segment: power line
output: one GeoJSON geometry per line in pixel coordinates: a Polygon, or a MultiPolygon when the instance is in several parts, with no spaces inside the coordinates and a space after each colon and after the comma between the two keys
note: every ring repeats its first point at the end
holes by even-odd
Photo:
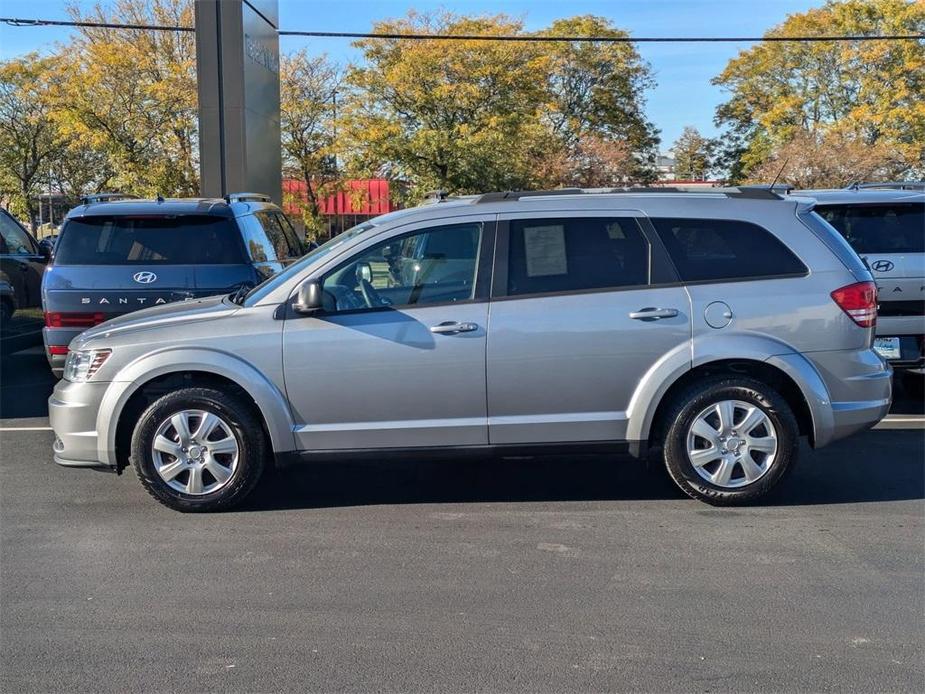
{"type": "MultiPolygon", "coordinates": [[[[570,36],[451,34],[420,34],[365,32],[337,32],[280,30],[277,35],[319,38],[334,38],[412,40],[419,41],[428,40],[451,41],[455,40],[476,41],[527,42],[547,42],[646,43],[712,43],[735,42],[836,42],[925,40],[925,34],[860,35],[735,37],[643,37],[621,36],[570,36]]],[[[194,27],[185,26],[129,24],[106,22],[10,18],[0,17],[0,22],[17,27],[63,26],[72,27],[189,32],[194,31],[194,27]]]]}
{"type": "Polygon", "coordinates": [[[589,42],[614,43],[699,43],[722,42],[795,42],[917,40],[925,40],[925,34],[903,35],[879,35],[768,37],[684,37],[576,36],[508,35],[499,36],[487,35],[421,34],[340,32],[301,31],[279,30],[279,36],[297,36],[327,38],[434,40],[506,41],[511,42],[589,42]]]}
{"type": "Polygon", "coordinates": [[[102,22],[86,21],[74,21],[35,19],[12,18],[0,18],[0,22],[15,27],[31,27],[54,26],[121,29],[132,30],[175,31],[184,32],[196,31],[194,27],[165,25],[146,25],[102,22]]]}

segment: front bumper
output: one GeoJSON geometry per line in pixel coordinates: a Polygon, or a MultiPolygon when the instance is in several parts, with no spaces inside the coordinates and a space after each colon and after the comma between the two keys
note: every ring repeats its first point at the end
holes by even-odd
{"type": "Polygon", "coordinates": [[[100,462],[99,439],[97,432],[97,417],[101,403],[109,384],[104,382],[72,383],[61,379],[57,384],[49,400],[49,420],[55,435],[54,450],[54,461],[61,465],[71,467],[111,467],[100,462]]]}

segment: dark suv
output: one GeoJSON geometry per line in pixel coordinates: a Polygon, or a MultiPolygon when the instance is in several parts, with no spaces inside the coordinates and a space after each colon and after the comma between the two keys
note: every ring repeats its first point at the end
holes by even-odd
{"type": "Polygon", "coordinates": [[[42,301],[45,318],[44,338],[47,356],[54,372],[60,376],[71,340],[83,331],[113,317],[142,308],[251,288],[305,253],[305,244],[282,212],[268,197],[257,194],[233,194],[221,199],[90,200],[68,213],[55,247],[54,259],[42,282],[42,301]]]}
{"type": "Polygon", "coordinates": [[[49,254],[8,212],[0,208],[0,351],[9,351],[30,345],[38,338],[41,322],[39,314],[41,282],[49,254]]]}

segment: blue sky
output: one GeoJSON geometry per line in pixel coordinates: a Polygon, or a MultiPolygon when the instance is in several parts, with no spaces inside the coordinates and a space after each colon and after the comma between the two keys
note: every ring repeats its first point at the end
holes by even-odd
{"type": "MultiPolygon", "coordinates": [[[[759,35],[785,19],[787,15],[821,5],[824,0],[628,0],[468,0],[464,2],[420,0],[343,0],[339,2],[308,0],[279,0],[281,28],[326,31],[368,31],[375,20],[404,15],[410,7],[420,11],[444,9],[459,13],[506,13],[523,19],[528,30],[543,28],[558,18],[583,14],[603,15],[635,36],[730,36],[759,35]]],[[[707,135],[717,134],[712,122],[715,106],[724,100],[723,92],[710,84],[710,79],[721,71],[729,59],[751,44],[726,43],[722,44],[640,44],[638,49],[654,70],[657,86],[647,94],[647,115],[662,132],[662,150],[667,149],[686,125],[694,125],[707,135]]],[[[50,50],[54,43],[68,38],[66,28],[11,28],[0,24],[0,60],[35,50],[50,50]]],[[[341,63],[359,58],[347,39],[310,39],[284,36],[281,40],[282,52],[307,47],[311,52],[325,53],[341,63]]],[[[66,19],[65,3],[52,0],[0,0],[0,12],[3,16],[66,19]]],[[[92,6],[93,2],[79,1],[78,5],[92,6]]]]}

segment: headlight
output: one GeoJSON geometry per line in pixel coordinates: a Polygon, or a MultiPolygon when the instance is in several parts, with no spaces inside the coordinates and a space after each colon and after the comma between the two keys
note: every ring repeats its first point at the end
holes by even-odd
{"type": "Polygon", "coordinates": [[[106,349],[102,350],[70,351],[67,356],[63,373],[64,379],[73,382],[86,382],[96,373],[110,355],[112,350],[106,349]]]}

